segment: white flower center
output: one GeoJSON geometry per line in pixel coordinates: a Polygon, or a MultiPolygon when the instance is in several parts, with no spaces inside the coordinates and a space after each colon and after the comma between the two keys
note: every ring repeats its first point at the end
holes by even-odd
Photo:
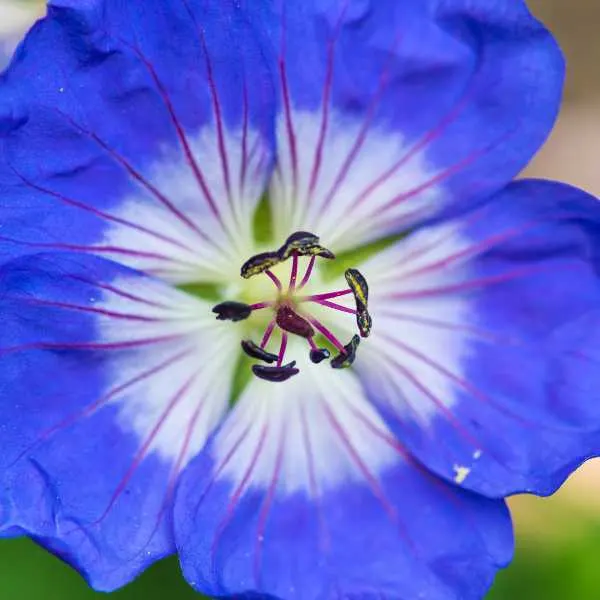
{"type": "Polygon", "coordinates": [[[229,300],[215,305],[212,311],[217,314],[217,319],[237,322],[249,319],[255,314],[268,316],[252,320],[247,332],[250,336],[242,341],[242,348],[247,355],[261,362],[252,366],[252,370],[257,377],[274,382],[282,382],[299,373],[295,361],[284,363],[290,335],[304,339],[308,345],[310,361],[317,365],[335,354],[330,363],[333,368],[337,369],[350,367],[355,359],[360,337],[368,337],[371,327],[371,318],[368,312],[368,288],[365,278],[355,269],[347,269],[345,275],[347,284],[343,289],[319,293],[310,293],[308,286],[312,279],[318,260],[330,260],[336,258],[331,251],[320,245],[319,237],[307,232],[296,232],[288,237],[280,248],[253,255],[241,266],[241,278],[262,283],[247,286],[244,296],[248,301],[229,300]],[[341,341],[323,319],[313,310],[316,306],[355,317],[360,335],[353,335],[349,342],[341,341]],[[337,299],[354,298],[354,307],[339,303],[337,299]],[[274,338],[279,333],[278,351],[273,348],[274,338]],[[288,275],[281,269],[286,262],[290,264],[288,275]],[[260,326],[264,329],[259,338],[253,338],[260,326]],[[307,261],[301,266],[301,260],[307,261]]]}

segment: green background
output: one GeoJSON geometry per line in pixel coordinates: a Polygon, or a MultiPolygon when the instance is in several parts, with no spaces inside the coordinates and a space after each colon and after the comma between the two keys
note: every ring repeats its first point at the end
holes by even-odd
{"type": "MultiPolygon", "coordinates": [[[[488,600],[598,600],[600,596],[600,523],[593,520],[578,521],[573,532],[573,519],[567,519],[562,526],[570,530],[550,538],[524,535],[520,538],[515,561],[509,569],[499,574],[488,600]]],[[[0,599],[5,600],[90,600],[107,596],[92,591],[76,573],[33,543],[25,540],[0,541],[0,599]]],[[[109,596],[115,600],[175,600],[200,599],[185,583],[178,569],[177,561],[172,558],[156,565],[127,587],[109,596]]],[[[557,514],[552,520],[551,528],[556,528],[557,514]]]]}

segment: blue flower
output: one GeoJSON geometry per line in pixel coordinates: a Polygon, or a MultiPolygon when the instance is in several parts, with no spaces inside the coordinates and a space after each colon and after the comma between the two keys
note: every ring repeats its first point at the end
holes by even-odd
{"type": "Polygon", "coordinates": [[[213,596],[267,596],[289,599],[376,598],[480,599],[512,553],[511,523],[503,498],[516,492],[551,493],[578,464],[594,452],[600,415],[593,353],[600,293],[597,271],[600,210],[595,199],[572,187],[546,181],[511,182],[543,142],[558,111],[563,75],[562,57],[552,38],[518,0],[382,0],[222,1],[195,0],[53,0],[47,18],[33,28],[0,83],[0,290],[0,446],[0,530],[3,536],[27,535],[75,566],[96,589],[111,590],[125,584],[155,560],[178,551],[186,578],[198,590],[213,596]]]}

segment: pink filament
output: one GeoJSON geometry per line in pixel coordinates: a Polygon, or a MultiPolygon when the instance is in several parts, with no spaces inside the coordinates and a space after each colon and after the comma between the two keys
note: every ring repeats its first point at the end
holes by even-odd
{"type": "Polygon", "coordinates": [[[260,346],[263,350],[265,348],[268,343],[270,339],[276,324],[276,320],[272,320],[267,327],[267,328],[263,336],[260,346]]]}
{"type": "Polygon", "coordinates": [[[310,317],[309,320],[314,327],[327,339],[342,353],[346,353],[346,350],[344,346],[337,338],[334,334],[321,323],[316,319],[310,317]]]}
{"type": "Polygon", "coordinates": [[[351,314],[356,314],[356,309],[349,308],[342,305],[325,300],[315,301],[315,302],[321,305],[332,309],[351,314]]]}
{"type": "Polygon", "coordinates": [[[265,272],[265,273],[273,282],[279,291],[283,290],[282,289],[282,284],[278,277],[270,270],[268,268],[265,272]]]}
{"type": "Polygon", "coordinates": [[[249,306],[253,310],[257,310],[271,307],[275,304],[272,302],[259,302],[261,303],[256,303],[249,306]]]}
{"type": "Polygon", "coordinates": [[[305,273],[298,288],[299,290],[303,288],[308,282],[311,276],[316,261],[316,257],[317,256],[313,255],[310,260],[305,273]]]}
{"type": "Polygon", "coordinates": [[[298,256],[295,251],[292,256],[292,266],[288,291],[292,293],[295,289],[298,272],[298,256]]]}
{"type": "Polygon", "coordinates": [[[317,301],[326,300],[350,294],[352,294],[352,290],[348,289],[343,290],[308,296],[304,296],[296,299],[301,302],[306,301],[317,301]]]}
{"type": "Polygon", "coordinates": [[[283,360],[284,358],[287,345],[288,335],[284,332],[282,335],[281,343],[277,362],[277,367],[278,367],[282,366],[283,360]]]}

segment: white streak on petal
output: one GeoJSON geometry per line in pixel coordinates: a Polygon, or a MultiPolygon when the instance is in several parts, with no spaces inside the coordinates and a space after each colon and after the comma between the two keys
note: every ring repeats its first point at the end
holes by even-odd
{"type": "Polygon", "coordinates": [[[143,175],[159,191],[191,222],[201,231],[202,235],[143,187],[139,185],[139,191],[126,197],[114,215],[174,240],[179,244],[116,223],[106,233],[104,244],[157,255],[161,257],[135,256],[115,254],[112,258],[139,270],[156,274],[163,279],[173,283],[205,281],[227,281],[239,275],[239,267],[252,252],[252,216],[265,186],[270,160],[270,151],[258,132],[249,129],[247,145],[253,152],[248,151],[245,182],[241,182],[243,158],[243,134],[241,130],[223,131],[231,182],[231,198],[227,194],[215,127],[210,124],[189,138],[191,149],[220,214],[221,221],[213,212],[181,148],[164,147],[162,153],[143,175]]]}
{"type": "Polygon", "coordinates": [[[378,401],[386,403],[402,416],[414,419],[425,425],[444,408],[450,408],[457,399],[457,384],[433,364],[440,365],[442,369],[459,377],[463,375],[465,362],[473,334],[468,331],[469,323],[473,323],[472,302],[467,293],[430,293],[436,290],[450,289],[470,278],[471,272],[468,260],[456,260],[444,266],[444,259],[460,254],[473,244],[462,233],[456,223],[420,231],[397,243],[360,267],[368,282],[370,290],[369,309],[373,317],[373,330],[355,364],[359,374],[366,382],[370,393],[376,395],[378,401]],[[434,325],[441,322],[448,323],[447,327],[434,325]]]}
{"type": "Polygon", "coordinates": [[[370,129],[344,176],[340,177],[348,158],[361,135],[364,122],[331,111],[327,135],[325,139],[319,176],[311,198],[310,191],[313,167],[321,129],[322,113],[295,111],[293,117],[298,159],[298,189],[294,190],[290,146],[284,117],[280,115],[277,127],[278,153],[278,168],[269,190],[274,209],[277,239],[285,239],[290,231],[305,229],[319,234],[325,244],[338,250],[348,249],[397,231],[399,226],[403,229],[433,212],[444,198],[440,185],[423,186],[434,179],[437,172],[428,162],[424,151],[411,153],[411,143],[400,134],[379,128],[370,129]],[[422,186],[419,192],[378,216],[377,211],[395,199],[422,186]],[[381,181],[363,201],[358,200],[377,180],[381,181]],[[397,169],[392,168],[406,158],[397,169]]]}
{"type": "Polygon", "coordinates": [[[152,302],[148,304],[109,292],[103,294],[103,300],[96,305],[100,309],[120,314],[130,314],[152,320],[146,321],[122,319],[100,316],[98,320],[99,342],[107,344],[115,344],[152,339],[157,341],[120,352],[111,363],[108,388],[117,389],[129,382],[137,380],[110,399],[111,404],[119,407],[119,421],[124,430],[135,433],[142,446],[151,439],[147,453],[155,453],[163,459],[177,464],[180,469],[203,447],[208,437],[227,412],[234,367],[239,349],[239,333],[231,324],[216,321],[210,310],[210,304],[149,280],[134,279],[122,278],[110,284],[113,288],[125,291],[152,302]],[[178,391],[185,387],[189,383],[183,395],[174,402],[178,391]],[[140,379],[140,374],[150,372],[151,376],[140,379]],[[167,409],[172,402],[172,410],[167,409]]]}
{"type": "Polygon", "coordinates": [[[308,494],[320,493],[350,481],[364,481],[365,475],[327,416],[327,409],[331,412],[363,466],[376,476],[398,460],[399,454],[388,442],[374,434],[365,423],[365,419],[379,431],[393,439],[385,424],[367,400],[356,376],[349,372],[334,371],[328,364],[314,366],[299,353],[308,353],[303,345],[292,344],[291,353],[298,361],[301,373],[284,384],[276,384],[253,379],[215,440],[214,456],[217,465],[222,465],[219,476],[239,485],[245,478],[264,431],[266,435],[263,447],[253,468],[248,487],[266,489],[272,484],[282,430],[285,434],[281,469],[277,484],[278,492],[289,494],[301,492],[308,494]],[[241,437],[241,442],[233,458],[227,462],[226,458],[241,437]],[[316,490],[312,489],[311,475],[316,485],[316,490]]]}

